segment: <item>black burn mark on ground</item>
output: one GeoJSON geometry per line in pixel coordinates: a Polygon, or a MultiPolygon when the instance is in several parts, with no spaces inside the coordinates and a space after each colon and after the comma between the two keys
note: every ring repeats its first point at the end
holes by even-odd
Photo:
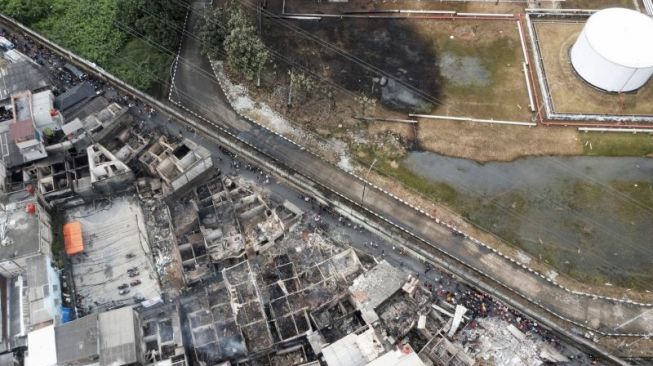
{"type": "Polygon", "coordinates": [[[266,44],[293,61],[306,67],[323,77],[327,77],[348,90],[372,95],[379,99],[383,105],[399,111],[428,111],[441,98],[441,78],[435,53],[430,42],[422,37],[414,31],[409,20],[353,19],[333,19],[292,21],[267,18],[263,22],[263,38],[266,44]],[[348,57],[314,40],[310,40],[306,36],[290,27],[296,27],[307,33],[344,51],[353,57],[348,57]],[[382,87],[379,82],[384,75],[388,82],[382,87]],[[377,71],[363,64],[373,65],[377,71]]]}

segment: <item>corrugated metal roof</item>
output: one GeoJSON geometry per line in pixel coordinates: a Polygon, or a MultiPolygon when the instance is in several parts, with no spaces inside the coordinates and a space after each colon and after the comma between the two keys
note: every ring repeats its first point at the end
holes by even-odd
{"type": "Polygon", "coordinates": [[[129,306],[99,314],[100,340],[100,365],[122,365],[131,364],[138,361],[138,354],[136,346],[137,341],[136,337],[135,316],[133,309],[129,306]]]}
{"type": "Polygon", "coordinates": [[[98,335],[98,314],[91,314],[56,327],[55,330],[57,342],[56,349],[58,364],[74,363],[79,360],[91,360],[99,358],[98,335]]]}
{"type": "Polygon", "coordinates": [[[65,92],[61,94],[55,98],[54,106],[60,111],[65,112],[69,110],[74,107],[76,107],[95,96],[95,90],[93,86],[87,82],[84,82],[80,84],[71,88],[65,92]]]}

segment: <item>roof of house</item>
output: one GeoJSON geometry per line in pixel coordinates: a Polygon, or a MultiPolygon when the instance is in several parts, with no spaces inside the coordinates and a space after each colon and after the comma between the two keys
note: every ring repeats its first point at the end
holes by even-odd
{"type": "Polygon", "coordinates": [[[30,62],[28,61],[21,60],[16,62],[11,63],[5,67],[0,69],[0,100],[4,100],[10,97],[14,93],[25,90],[35,91],[47,87],[49,83],[47,73],[30,62]]]}
{"type": "Polygon", "coordinates": [[[9,136],[10,140],[15,142],[24,140],[34,138],[34,129],[33,124],[31,118],[26,120],[20,121],[13,123],[9,126],[9,136]]]}
{"type": "Polygon", "coordinates": [[[98,314],[91,314],[56,327],[55,332],[57,341],[56,348],[56,352],[58,364],[74,363],[79,360],[91,360],[99,358],[99,344],[98,339],[99,335],[98,324],[98,314]]]}
{"type": "Polygon", "coordinates": [[[27,337],[28,353],[25,359],[25,366],[56,366],[57,360],[56,334],[54,325],[50,325],[33,331],[28,333],[27,337]]]}
{"type": "Polygon", "coordinates": [[[37,204],[36,197],[29,195],[26,191],[21,191],[11,196],[10,201],[4,204],[4,208],[0,206],[0,221],[5,223],[4,230],[0,231],[0,262],[8,259],[25,257],[39,253],[41,237],[39,235],[39,220],[38,216],[47,214],[40,208],[35,215],[27,212],[26,207],[28,203],[37,204]]]}
{"type": "Polygon", "coordinates": [[[50,321],[58,322],[60,317],[52,307],[52,296],[60,296],[54,287],[60,285],[53,275],[48,276],[48,271],[52,272],[50,260],[46,255],[37,255],[27,259],[27,279],[29,290],[30,315],[29,313],[30,324],[34,325],[50,321]]]}
{"type": "Polygon", "coordinates": [[[374,329],[371,327],[360,333],[351,333],[326,347],[322,349],[323,356],[328,366],[363,366],[378,357],[384,349],[380,342],[377,338],[374,329]]]}
{"type": "Polygon", "coordinates": [[[9,135],[10,128],[13,123],[12,119],[0,122],[0,150],[3,162],[5,167],[10,168],[23,164],[25,160],[17,146],[10,138],[9,135]]]}
{"type": "Polygon", "coordinates": [[[105,312],[99,314],[100,344],[100,365],[123,365],[135,363],[139,357],[136,346],[137,341],[135,322],[136,320],[134,310],[130,307],[125,307],[105,312]]]}
{"type": "Polygon", "coordinates": [[[400,269],[389,264],[387,261],[383,260],[368,272],[362,274],[355,279],[349,289],[356,304],[362,306],[372,309],[376,308],[401,288],[406,279],[407,275],[400,269]]]}
{"type": "Polygon", "coordinates": [[[88,82],[84,82],[71,88],[65,92],[59,95],[55,99],[54,104],[55,108],[62,112],[66,112],[83,104],[87,101],[94,97],[96,94],[94,87],[88,82]]]}
{"type": "Polygon", "coordinates": [[[422,366],[426,365],[423,362],[415,352],[409,345],[404,345],[401,350],[392,350],[370,362],[365,366],[422,366]]]}

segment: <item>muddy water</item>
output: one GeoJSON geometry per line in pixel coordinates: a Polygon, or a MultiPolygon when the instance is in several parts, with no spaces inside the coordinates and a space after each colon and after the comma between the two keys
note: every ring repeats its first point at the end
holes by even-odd
{"type": "Polygon", "coordinates": [[[561,271],[583,280],[649,289],[653,289],[653,159],[641,158],[563,157],[537,157],[508,162],[489,163],[482,165],[469,160],[447,157],[427,152],[413,152],[401,163],[410,171],[431,181],[445,183],[455,189],[456,197],[449,204],[473,222],[522,248],[532,256],[547,261],[561,271]]]}
{"type": "Polygon", "coordinates": [[[456,86],[489,86],[491,74],[488,69],[483,66],[482,58],[478,57],[464,56],[459,56],[451,52],[443,52],[439,61],[440,70],[441,74],[447,81],[456,86]]]}

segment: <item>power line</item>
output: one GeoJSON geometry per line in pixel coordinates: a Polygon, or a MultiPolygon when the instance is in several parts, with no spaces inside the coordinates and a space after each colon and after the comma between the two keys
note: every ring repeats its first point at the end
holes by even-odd
{"type": "MultiPolygon", "coordinates": [[[[562,203],[555,202],[542,196],[539,196],[553,205],[554,207],[557,206],[561,208],[566,208],[571,211],[574,212],[574,216],[578,218],[583,218],[596,224],[593,220],[587,218],[588,217],[576,212],[576,211],[569,207],[561,204],[562,203]]],[[[611,234],[612,237],[617,239],[617,241],[621,238],[616,234],[612,230],[608,229],[603,225],[598,224],[597,227],[603,227],[605,233],[611,234]]],[[[207,77],[208,73],[202,69],[200,69],[194,64],[183,60],[188,64],[194,69],[202,72],[203,76],[207,77]]],[[[497,206],[512,216],[515,216],[515,213],[505,207],[501,206],[497,202],[497,206]]],[[[142,38],[142,35],[130,27],[127,26],[132,32],[136,32],[135,36],[142,38]]],[[[170,50],[160,45],[152,45],[158,48],[163,49],[170,53],[172,52],[170,50]]],[[[592,255],[596,258],[605,263],[609,263],[605,259],[594,255],[592,255]]],[[[145,41],[151,44],[156,42],[145,39],[145,41]]],[[[216,81],[212,74],[210,77],[211,81],[216,81]]],[[[470,192],[474,192],[474,190],[468,188],[467,191],[470,192]]],[[[545,229],[545,231],[552,232],[548,229],[545,229]]],[[[481,193],[480,196],[487,196],[481,193]]],[[[590,256],[594,253],[590,252],[590,256]]],[[[558,236],[554,234],[553,236],[558,236]]]]}

